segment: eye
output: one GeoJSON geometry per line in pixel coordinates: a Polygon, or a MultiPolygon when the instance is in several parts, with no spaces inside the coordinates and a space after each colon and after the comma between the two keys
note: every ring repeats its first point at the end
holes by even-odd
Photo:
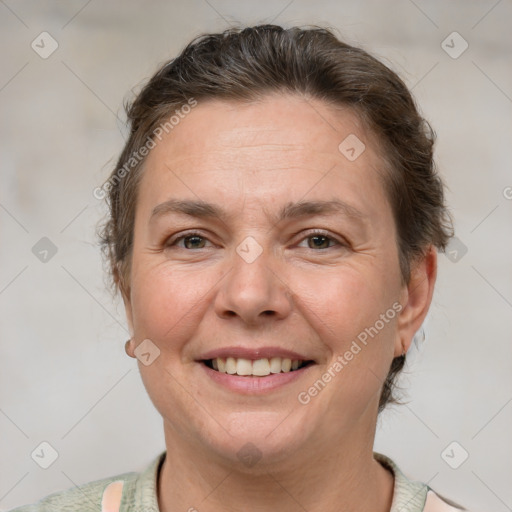
{"type": "MultiPolygon", "coordinates": [[[[169,240],[166,244],[166,247],[176,247],[189,250],[206,248],[206,243],[210,241],[198,232],[188,232],[169,240]],[[181,241],[184,244],[180,245],[181,241]]],[[[318,249],[323,250],[328,249],[334,246],[346,246],[346,244],[340,242],[323,231],[314,231],[309,233],[306,237],[302,239],[301,243],[308,241],[308,249],[318,249]]]]}
{"type": "Polygon", "coordinates": [[[308,240],[308,249],[327,249],[335,245],[344,246],[345,244],[339,242],[335,239],[324,232],[320,231],[316,231],[309,233],[309,235],[302,240],[304,241],[308,240]],[[329,245],[331,241],[333,244],[329,245]]]}
{"type": "Polygon", "coordinates": [[[176,246],[183,249],[204,249],[207,239],[199,233],[195,232],[189,232],[170,240],[166,245],[166,247],[176,246]],[[178,242],[184,241],[184,245],[178,246],[178,242]]]}

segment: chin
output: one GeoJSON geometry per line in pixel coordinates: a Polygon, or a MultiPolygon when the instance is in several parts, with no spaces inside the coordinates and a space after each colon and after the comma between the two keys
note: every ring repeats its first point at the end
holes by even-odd
{"type": "Polygon", "coordinates": [[[308,442],[307,427],[302,419],[287,417],[290,412],[255,411],[249,412],[243,411],[236,413],[232,413],[224,419],[218,418],[219,423],[226,427],[226,431],[214,420],[207,422],[208,436],[203,438],[202,442],[219,457],[231,465],[236,465],[240,470],[255,473],[269,469],[284,461],[292,461],[308,442]]]}

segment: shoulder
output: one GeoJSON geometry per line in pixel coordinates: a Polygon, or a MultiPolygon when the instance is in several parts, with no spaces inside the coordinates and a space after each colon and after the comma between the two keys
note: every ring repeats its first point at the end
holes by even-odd
{"type": "Polygon", "coordinates": [[[465,509],[458,505],[436,494],[433,490],[429,489],[426,498],[425,506],[422,512],[450,512],[465,511],[465,509]]]}
{"type": "Polygon", "coordinates": [[[157,457],[141,472],[128,472],[90,482],[83,485],[69,488],[65,490],[53,493],[33,504],[22,506],[8,512],[75,512],[79,510],[84,512],[91,511],[97,512],[102,510],[102,502],[105,489],[114,482],[122,482],[123,486],[117,486],[120,500],[122,492],[123,504],[131,505],[138,502],[153,506],[154,511],[159,509],[154,506],[156,498],[156,474],[165,455],[165,451],[157,457]]]}
{"type": "Polygon", "coordinates": [[[469,512],[465,508],[435,493],[427,484],[417,481],[411,480],[404,475],[395,462],[388,457],[378,453],[374,453],[374,458],[394,474],[394,485],[392,505],[390,512],[453,512],[464,511],[469,512]]]}
{"type": "Polygon", "coordinates": [[[103,493],[106,487],[113,482],[121,480],[127,482],[136,480],[138,473],[130,472],[90,482],[80,486],[69,488],[65,490],[53,493],[40,500],[36,503],[12,509],[10,512],[63,512],[81,510],[100,511],[103,493]]]}

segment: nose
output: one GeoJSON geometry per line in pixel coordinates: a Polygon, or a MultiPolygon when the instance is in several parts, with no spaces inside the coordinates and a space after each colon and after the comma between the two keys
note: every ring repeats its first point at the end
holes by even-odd
{"type": "Polygon", "coordinates": [[[292,307],[292,293],[282,274],[278,268],[277,256],[270,255],[270,250],[266,249],[253,261],[244,259],[238,252],[233,252],[231,269],[223,280],[215,299],[215,310],[217,315],[223,319],[237,317],[244,323],[250,325],[255,325],[266,322],[270,319],[283,319],[290,314],[292,307]]]}

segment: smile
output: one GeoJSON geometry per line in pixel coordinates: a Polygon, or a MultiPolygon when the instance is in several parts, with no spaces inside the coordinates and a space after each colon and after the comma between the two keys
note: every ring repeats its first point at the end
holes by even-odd
{"type": "Polygon", "coordinates": [[[293,372],[314,363],[312,361],[300,360],[280,357],[264,358],[254,360],[243,358],[228,357],[226,358],[218,357],[213,359],[203,360],[202,362],[211,369],[224,374],[253,377],[264,377],[273,374],[286,373],[293,372]]]}

